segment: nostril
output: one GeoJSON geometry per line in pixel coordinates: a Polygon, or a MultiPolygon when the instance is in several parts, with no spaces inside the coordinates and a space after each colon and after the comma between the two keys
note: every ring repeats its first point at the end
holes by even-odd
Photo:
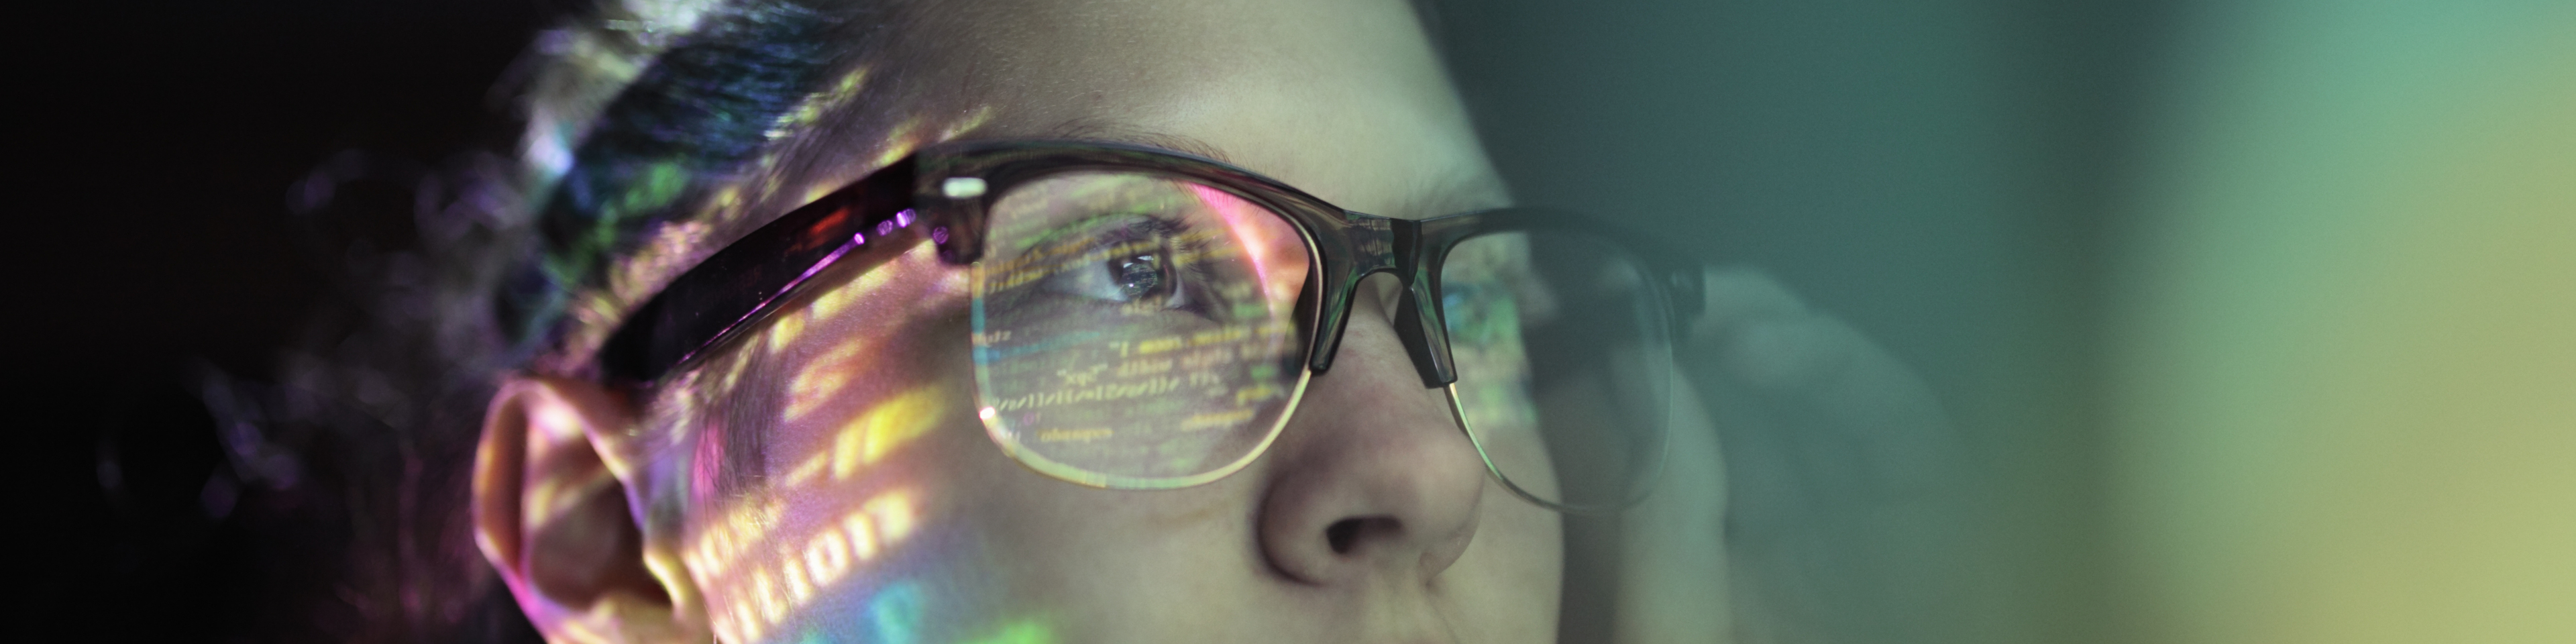
{"type": "Polygon", "coordinates": [[[1390,517],[1345,518],[1328,526],[1326,530],[1326,536],[1330,547],[1336,554],[1348,554],[1357,547],[1361,538],[1382,535],[1389,535],[1400,530],[1398,522],[1390,517]]]}
{"type": "Polygon", "coordinates": [[[1326,529],[1326,535],[1331,548],[1336,554],[1347,554],[1355,541],[1361,526],[1360,519],[1345,519],[1332,524],[1326,529]]]}

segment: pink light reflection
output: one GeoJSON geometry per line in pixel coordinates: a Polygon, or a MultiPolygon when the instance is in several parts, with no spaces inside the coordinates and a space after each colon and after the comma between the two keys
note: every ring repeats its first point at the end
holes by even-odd
{"type": "Polygon", "coordinates": [[[1296,234],[1293,229],[1275,213],[1218,188],[1190,182],[1188,186],[1204,205],[1220,216],[1245,251],[1262,286],[1265,303],[1275,308],[1283,301],[1293,301],[1293,295],[1283,296],[1284,292],[1302,285],[1305,277],[1301,269],[1293,275],[1285,274],[1274,276],[1271,270],[1274,261],[1271,256],[1283,236],[1296,234]]]}

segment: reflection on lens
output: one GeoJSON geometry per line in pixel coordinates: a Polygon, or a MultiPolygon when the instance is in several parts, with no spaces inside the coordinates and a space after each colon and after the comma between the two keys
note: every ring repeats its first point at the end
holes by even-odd
{"type": "Polygon", "coordinates": [[[1616,509],[1641,498],[1659,463],[1666,421],[1671,368],[1666,316],[1650,288],[1643,265],[1605,239],[1552,233],[1535,248],[1526,233],[1487,234],[1459,242],[1445,259],[1440,274],[1443,315],[1459,377],[1452,389],[1462,419],[1496,473],[1521,492],[1572,509],[1616,509]]]}
{"type": "Polygon", "coordinates": [[[1306,345],[1293,311],[1308,271],[1308,249],[1295,227],[1275,213],[1216,188],[1153,175],[1116,172],[1086,172],[1057,175],[1021,185],[995,202],[990,213],[986,255],[973,270],[975,366],[981,415],[997,443],[1034,469],[1076,482],[1123,488],[1177,487],[1213,479],[1239,467],[1277,432],[1283,414],[1306,381],[1299,349],[1306,345]]]}

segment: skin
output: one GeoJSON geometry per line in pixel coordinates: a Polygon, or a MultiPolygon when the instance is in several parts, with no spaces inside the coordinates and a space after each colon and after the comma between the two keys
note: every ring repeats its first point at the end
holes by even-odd
{"type": "MultiPolygon", "coordinates": [[[[844,270],[722,356],[649,392],[617,392],[577,379],[529,375],[509,379],[491,405],[477,462],[474,515],[479,543],[549,641],[1272,642],[1540,642],[1557,640],[1562,611],[1612,615],[1590,633],[1624,642],[1729,641],[1745,630],[1729,618],[1730,576],[1719,528],[1727,494],[1716,437],[1688,388],[1661,492],[1627,516],[1585,525],[1516,498],[1490,479],[1438,390],[1423,389],[1392,328],[1384,299],[1362,299],[1332,370],[1315,378],[1282,436],[1248,469],[1206,485],[1171,491],[1099,491],[1030,472],[995,447],[974,415],[965,268],[940,263],[924,245],[864,274],[844,270]],[[1605,578],[1615,597],[1562,598],[1568,551],[1623,553],[1591,560],[1647,564],[1605,578]],[[1329,536],[1335,524],[1357,527],[1343,544],[1329,536]],[[759,439],[724,440],[721,426],[759,439]]],[[[891,139],[936,128],[882,126],[903,114],[973,114],[939,136],[1118,138],[1218,156],[1355,210],[1416,219],[1509,202],[1408,7],[1395,1],[1295,2],[1072,1],[974,3],[920,16],[921,37],[898,42],[884,99],[840,108],[787,146],[806,184],[826,188],[871,172],[891,139]]],[[[1761,391],[1799,393],[1899,369],[1843,327],[1813,315],[1759,276],[1714,275],[1710,316],[1692,335],[1740,380],[1761,391]]],[[[1394,280],[1380,275],[1370,286],[1391,294],[1394,280]]]]}

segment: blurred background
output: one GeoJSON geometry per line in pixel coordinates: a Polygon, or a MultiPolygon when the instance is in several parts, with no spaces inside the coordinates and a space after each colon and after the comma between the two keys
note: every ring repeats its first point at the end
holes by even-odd
{"type": "MultiPolygon", "coordinates": [[[[1952,414],[1971,471],[1966,537],[1899,586],[1933,591],[1902,626],[1849,631],[1852,641],[2121,642],[2576,642],[2576,3],[2559,1],[1789,0],[1570,2],[1440,0],[1436,26],[1494,157],[1522,200],[1614,213],[1705,249],[1712,262],[1759,268],[1870,335],[1919,371],[1952,414]]],[[[208,369],[253,382],[276,377],[276,353],[336,305],[344,266],[411,243],[409,220],[323,220],[306,212],[308,177],[329,176],[337,200],[405,214],[419,173],[473,149],[502,150],[515,134],[495,85],[540,30],[578,1],[279,0],[220,4],[146,1],[52,11],[24,27],[17,84],[20,233],[7,236],[18,374],[8,394],[32,455],[15,498],[34,500],[30,616],[91,640],[328,641],[329,620],[278,608],[282,596],[328,600],[311,567],[346,538],[273,522],[304,500],[263,487],[254,467],[226,454],[202,395],[208,369]]]]}

